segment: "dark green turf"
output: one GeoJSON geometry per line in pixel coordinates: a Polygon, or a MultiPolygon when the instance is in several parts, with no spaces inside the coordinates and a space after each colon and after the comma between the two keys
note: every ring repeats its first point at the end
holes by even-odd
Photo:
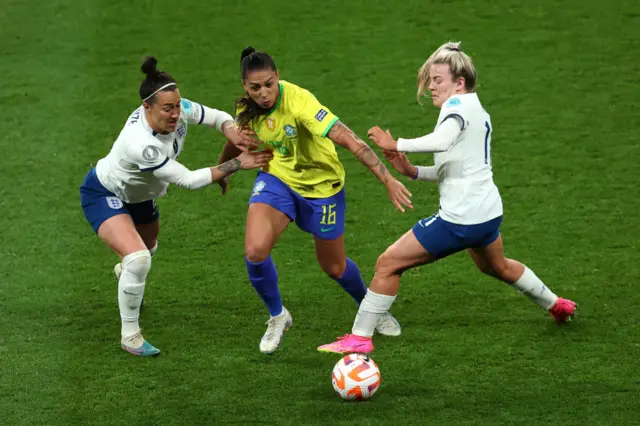
{"type": "MultiPolygon", "coordinates": [[[[2,105],[0,209],[0,423],[5,424],[321,424],[522,424],[629,425],[639,423],[639,370],[638,176],[640,5],[630,0],[607,2],[430,1],[285,2],[50,1],[4,0],[0,17],[0,100],[2,105]],[[434,49],[450,39],[463,41],[463,49],[473,56],[479,76],[478,94],[493,119],[493,170],[505,204],[504,236],[508,255],[526,263],[555,291],[580,303],[579,318],[567,327],[559,328],[544,313],[510,288],[479,274],[465,253],[406,274],[393,312],[405,328],[401,338],[378,338],[373,356],[382,371],[382,386],[372,401],[359,404],[343,404],[332,392],[330,371],[337,358],[315,352],[315,347],[349,330],[355,311],[355,304],[316,265],[311,237],[291,227],[273,250],[285,303],[295,318],[279,352],[267,358],[257,348],[268,315],[247,280],[243,259],[243,224],[253,173],[238,173],[224,199],[215,187],[195,192],[174,188],[159,203],[162,214],[160,245],[148,283],[142,322],[146,338],[164,351],[157,359],[136,359],[119,349],[119,318],[111,269],[116,259],[92,233],[80,210],[77,190],[87,170],[106,154],[128,115],[138,104],[139,64],[144,54],[156,54],[160,67],[178,78],[183,96],[231,112],[234,98],[241,94],[237,64],[241,49],[249,44],[272,53],[284,78],[309,89],[362,137],[373,124],[390,128],[398,136],[418,136],[432,130],[438,110],[415,103],[415,72],[434,49]]],[[[369,281],[377,256],[417,220],[437,210],[437,187],[423,182],[408,182],[416,208],[405,214],[396,213],[380,184],[349,153],[342,151],[348,182],[347,250],[369,281]]],[[[214,130],[193,128],[180,161],[194,169],[216,161],[223,139],[214,130]]],[[[414,155],[415,162],[431,164],[430,155],[414,155]]]]}

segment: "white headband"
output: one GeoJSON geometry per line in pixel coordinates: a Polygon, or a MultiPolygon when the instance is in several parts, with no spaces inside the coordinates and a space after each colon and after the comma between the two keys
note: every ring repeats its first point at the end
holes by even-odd
{"type": "Polygon", "coordinates": [[[172,86],[176,86],[176,83],[174,82],[170,83],[169,83],[162,86],[150,95],[147,97],[143,99],[143,102],[147,101],[149,99],[159,92],[167,88],[172,86]]]}

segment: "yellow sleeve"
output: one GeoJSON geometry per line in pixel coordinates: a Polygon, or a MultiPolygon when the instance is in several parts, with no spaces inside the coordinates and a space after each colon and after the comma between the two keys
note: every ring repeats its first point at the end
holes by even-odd
{"type": "Polygon", "coordinates": [[[325,137],[333,125],[340,119],[334,115],[328,108],[319,103],[319,101],[309,92],[303,89],[299,96],[298,102],[300,103],[301,107],[297,114],[297,119],[313,134],[320,137],[325,137]]]}

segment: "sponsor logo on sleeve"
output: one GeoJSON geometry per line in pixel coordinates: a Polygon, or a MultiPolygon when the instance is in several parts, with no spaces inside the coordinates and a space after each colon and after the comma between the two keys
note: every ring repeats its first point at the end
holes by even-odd
{"type": "Polygon", "coordinates": [[[316,115],[315,114],[315,118],[318,122],[322,122],[324,118],[328,115],[328,112],[324,109],[320,109],[316,115]]]}

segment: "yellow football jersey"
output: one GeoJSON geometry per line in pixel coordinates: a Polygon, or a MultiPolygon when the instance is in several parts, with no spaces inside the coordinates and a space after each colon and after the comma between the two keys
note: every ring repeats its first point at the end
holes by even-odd
{"type": "Polygon", "coordinates": [[[279,178],[292,189],[304,197],[317,198],[325,198],[337,194],[344,185],[345,172],[336,152],[334,143],[325,137],[338,118],[329,109],[321,104],[309,91],[291,83],[280,80],[280,92],[276,103],[269,113],[253,119],[248,125],[257,133],[259,139],[274,152],[274,158],[264,170],[279,178]]]}

